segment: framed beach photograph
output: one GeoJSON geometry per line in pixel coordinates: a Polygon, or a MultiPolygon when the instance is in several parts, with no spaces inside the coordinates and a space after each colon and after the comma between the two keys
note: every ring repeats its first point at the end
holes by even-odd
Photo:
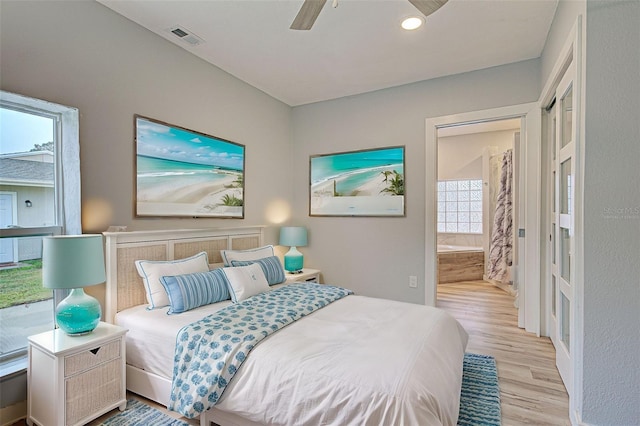
{"type": "Polygon", "coordinates": [[[245,146],[240,144],[138,115],[134,115],[135,137],[136,178],[135,193],[135,215],[139,217],[189,217],[244,218],[244,190],[245,146]]]}
{"type": "Polygon", "coordinates": [[[309,212],[310,216],[405,216],[405,146],[392,147],[310,156],[310,189],[309,212]]]}

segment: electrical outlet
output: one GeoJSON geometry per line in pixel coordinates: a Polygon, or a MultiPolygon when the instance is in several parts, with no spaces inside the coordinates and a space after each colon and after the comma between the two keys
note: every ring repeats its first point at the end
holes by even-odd
{"type": "Polygon", "coordinates": [[[417,286],[417,276],[409,276],[409,287],[414,288],[418,287],[417,286]]]}

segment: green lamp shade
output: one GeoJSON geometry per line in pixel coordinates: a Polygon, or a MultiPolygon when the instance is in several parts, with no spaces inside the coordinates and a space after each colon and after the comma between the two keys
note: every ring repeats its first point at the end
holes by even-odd
{"type": "Polygon", "coordinates": [[[101,306],[96,299],[84,293],[83,288],[102,283],[106,280],[105,272],[103,242],[101,235],[82,235],[43,237],[43,286],[52,289],[72,289],[68,297],[61,301],[56,308],[56,321],[59,327],[69,335],[80,335],[89,333],[98,325],[101,315],[101,306]]]}
{"type": "Polygon", "coordinates": [[[284,255],[284,269],[289,272],[292,273],[300,272],[303,268],[304,257],[302,253],[297,250],[297,246],[307,246],[307,230],[303,227],[281,227],[280,234],[279,244],[283,246],[290,246],[290,250],[284,255]]]}

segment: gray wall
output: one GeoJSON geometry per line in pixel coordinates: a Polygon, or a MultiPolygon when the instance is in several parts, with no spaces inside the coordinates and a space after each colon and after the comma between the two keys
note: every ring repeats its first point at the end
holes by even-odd
{"type": "Polygon", "coordinates": [[[530,60],[522,62],[459,75],[451,76],[345,98],[297,107],[293,111],[293,140],[295,148],[294,216],[310,228],[310,245],[304,249],[309,259],[309,266],[321,268],[326,282],[337,284],[348,284],[355,292],[366,295],[416,303],[424,303],[425,235],[425,118],[536,101],[539,95],[539,60],[530,60]],[[406,218],[391,218],[308,217],[308,171],[310,155],[387,146],[406,145],[406,218]],[[408,286],[409,275],[418,276],[418,288],[408,286]]]}
{"type": "Polygon", "coordinates": [[[549,31],[543,52],[541,56],[541,87],[545,84],[550,75],[571,30],[575,22],[578,15],[584,15],[586,11],[586,0],[560,0],[557,7],[551,27],[549,31]]]}
{"type": "MultiPolygon", "coordinates": [[[[79,108],[80,114],[80,141],[84,232],[102,232],[110,225],[126,225],[133,229],[183,228],[270,224],[265,214],[268,204],[274,199],[289,199],[290,192],[288,159],[291,151],[291,108],[110,10],[94,1],[40,2],[3,2],[1,6],[1,36],[2,90],[13,92],[79,108]],[[143,115],[246,145],[246,204],[244,220],[222,219],[137,219],[133,217],[134,173],[133,114],[143,115]]],[[[269,242],[275,242],[277,228],[267,230],[269,242]]]]}
{"type": "Polygon", "coordinates": [[[640,1],[614,2],[587,1],[587,12],[585,144],[584,239],[584,331],[582,419],[586,424],[609,425],[640,425],[640,272],[640,157],[640,1]]]}

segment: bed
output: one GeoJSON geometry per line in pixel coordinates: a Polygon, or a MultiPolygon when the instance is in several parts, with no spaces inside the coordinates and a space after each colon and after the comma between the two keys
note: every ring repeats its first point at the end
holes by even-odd
{"type": "MultiPolygon", "coordinates": [[[[458,415],[463,358],[468,336],[460,324],[442,310],[423,306],[348,294],[267,336],[252,349],[214,406],[200,415],[200,424],[238,425],[403,424],[456,425],[458,415]]],[[[209,315],[218,315],[234,303],[229,300],[198,307],[176,315],[167,315],[167,308],[148,310],[144,287],[133,263],[141,259],[156,261],[186,258],[202,251],[207,253],[211,269],[223,266],[220,250],[249,250],[264,246],[264,227],[241,227],[222,229],[118,232],[106,232],[107,281],[104,320],[127,327],[127,389],[164,405],[171,405],[173,364],[177,335],[184,327],[209,315]]],[[[270,286],[271,294],[292,291],[282,284],[270,286]]],[[[313,284],[291,284],[302,293],[304,286],[333,287],[313,284]]]]}

